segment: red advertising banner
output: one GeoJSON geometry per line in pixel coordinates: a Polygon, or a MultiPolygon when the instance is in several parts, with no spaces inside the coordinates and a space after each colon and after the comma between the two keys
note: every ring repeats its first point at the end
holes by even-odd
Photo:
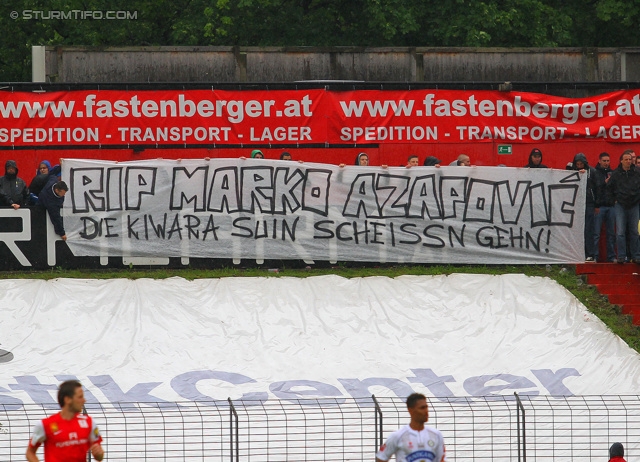
{"type": "Polygon", "coordinates": [[[568,98],[532,93],[487,91],[433,90],[362,90],[345,92],[313,89],[309,90],[262,90],[240,91],[204,90],[121,91],[117,90],[50,92],[0,92],[0,147],[145,145],[170,146],[216,146],[253,144],[344,145],[400,143],[523,142],[597,139],[621,142],[640,140],[640,92],[636,90],[615,92],[588,98],[568,98]]]}

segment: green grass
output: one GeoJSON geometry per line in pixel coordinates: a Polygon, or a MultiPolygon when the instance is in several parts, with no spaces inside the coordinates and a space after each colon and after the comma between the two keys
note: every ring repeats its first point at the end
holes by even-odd
{"type": "Polygon", "coordinates": [[[424,266],[386,265],[377,267],[345,264],[336,266],[329,266],[322,268],[290,268],[280,266],[278,272],[271,272],[266,268],[240,268],[236,267],[216,269],[143,269],[135,268],[99,270],[66,270],[58,268],[42,271],[0,272],[0,279],[26,279],[83,278],[102,279],[123,278],[136,279],[143,278],[162,279],[172,277],[181,277],[188,280],[207,278],[238,277],[307,277],[331,274],[338,275],[346,278],[376,276],[396,277],[403,275],[446,275],[454,273],[485,274],[508,274],[521,273],[530,276],[551,277],[577,297],[585,306],[633,349],[640,352],[640,327],[633,325],[630,318],[621,313],[620,307],[613,305],[592,286],[587,285],[582,277],[576,276],[574,267],[557,265],[548,267],[543,265],[523,266],[510,266],[434,265],[424,266]]]}

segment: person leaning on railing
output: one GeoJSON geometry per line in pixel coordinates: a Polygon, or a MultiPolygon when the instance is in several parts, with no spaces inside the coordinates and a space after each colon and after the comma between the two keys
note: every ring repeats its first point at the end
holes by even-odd
{"type": "Polygon", "coordinates": [[[69,188],[64,181],[58,181],[56,176],[51,176],[49,180],[43,189],[39,197],[38,205],[46,209],[49,215],[51,221],[54,226],[55,233],[60,236],[63,241],[67,239],[62,217],[61,212],[64,202],[64,197],[69,188]]]}

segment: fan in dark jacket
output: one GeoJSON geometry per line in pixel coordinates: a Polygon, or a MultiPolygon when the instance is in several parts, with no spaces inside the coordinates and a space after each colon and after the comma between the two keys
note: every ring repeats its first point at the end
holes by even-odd
{"type": "Polygon", "coordinates": [[[66,233],[64,229],[63,220],[61,213],[64,201],[64,197],[69,188],[64,181],[58,181],[55,176],[51,176],[49,180],[39,195],[39,205],[47,210],[51,221],[54,226],[54,232],[66,241],[66,233]]]}
{"type": "Polygon", "coordinates": [[[616,226],[616,235],[618,258],[618,263],[624,263],[626,255],[626,237],[629,237],[631,261],[640,262],[640,247],[638,241],[638,231],[640,192],[640,170],[632,166],[632,155],[626,151],[620,156],[620,165],[613,172],[607,185],[607,192],[615,202],[616,226]]]}
{"type": "Polygon", "coordinates": [[[528,168],[548,168],[548,166],[542,164],[542,153],[540,149],[534,148],[529,155],[528,164],[523,167],[528,168]]]}
{"type": "Polygon", "coordinates": [[[18,170],[16,162],[13,160],[8,160],[5,164],[5,175],[0,178],[0,206],[7,207],[11,207],[17,209],[28,204],[29,192],[25,181],[18,177],[18,170]]]}
{"type": "Polygon", "coordinates": [[[605,227],[606,237],[606,262],[616,262],[616,253],[615,246],[616,242],[615,225],[615,202],[607,192],[607,184],[613,171],[610,167],[610,155],[606,152],[602,152],[599,156],[599,161],[595,168],[596,173],[595,177],[596,193],[594,234],[595,256],[596,261],[598,260],[600,236],[603,223],[605,227]]]}
{"type": "Polygon", "coordinates": [[[584,233],[586,262],[590,262],[595,261],[596,251],[595,246],[594,235],[596,192],[596,187],[595,180],[596,172],[594,168],[589,166],[586,156],[582,153],[579,153],[574,156],[573,162],[568,164],[566,170],[575,170],[587,175],[587,184],[585,216],[585,228],[584,233]]]}

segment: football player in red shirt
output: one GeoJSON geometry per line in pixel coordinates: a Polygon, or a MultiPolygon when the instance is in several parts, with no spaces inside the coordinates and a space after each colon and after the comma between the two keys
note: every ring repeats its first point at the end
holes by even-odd
{"type": "Polygon", "coordinates": [[[102,438],[98,429],[90,416],[81,414],[86,401],[81,383],[75,380],[64,381],[59,387],[58,399],[61,409],[59,413],[44,419],[35,425],[26,454],[28,462],[39,462],[36,452],[40,445],[44,443],[44,462],[86,462],[86,453],[90,450],[95,460],[99,462],[104,458],[104,451],[101,445],[102,438]]]}

